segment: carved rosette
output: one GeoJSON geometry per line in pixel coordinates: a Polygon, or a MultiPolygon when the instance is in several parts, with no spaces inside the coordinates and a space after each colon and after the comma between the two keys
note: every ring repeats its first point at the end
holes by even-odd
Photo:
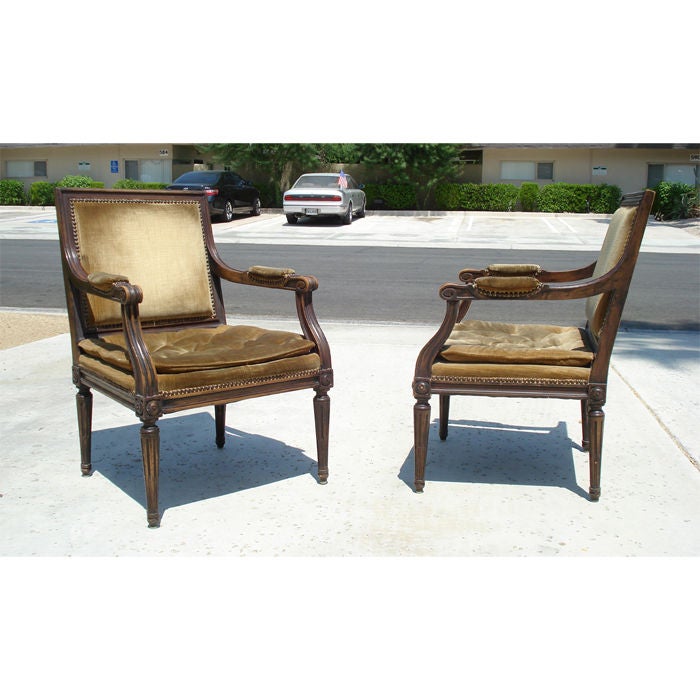
{"type": "Polygon", "coordinates": [[[431,395],[431,388],[430,381],[426,379],[418,378],[413,382],[413,391],[415,399],[429,399],[431,395]]]}
{"type": "Polygon", "coordinates": [[[150,398],[148,400],[141,396],[136,396],[134,406],[135,414],[143,421],[156,421],[163,413],[161,400],[157,398],[150,398]]]}
{"type": "Polygon", "coordinates": [[[589,400],[592,406],[600,407],[605,403],[606,399],[606,385],[595,384],[590,386],[589,387],[589,400]]]}

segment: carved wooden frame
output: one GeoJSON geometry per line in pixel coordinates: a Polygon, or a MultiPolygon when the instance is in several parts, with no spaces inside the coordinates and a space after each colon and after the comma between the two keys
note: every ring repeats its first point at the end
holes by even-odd
{"type": "Polygon", "coordinates": [[[188,191],[162,191],[59,188],[55,194],[64,281],[70,329],[73,364],[72,379],[78,390],[76,397],[79,429],[82,475],[92,474],[91,454],[92,388],[133,410],[142,423],[141,436],[148,523],[150,527],[158,527],[161,519],[158,503],[159,461],[159,429],[156,422],[163,415],[183,410],[214,405],[215,411],[216,445],[223,448],[225,440],[225,411],[227,403],[243,399],[312,388],[315,393],[313,402],[318,460],[318,481],[327,483],[330,403],[328,392],[333,385],[333,373],[329,346],[313,309],[312,294],[319,287],[316,277],[296,274],[291,270],[273,270],[258,268],[244,271],[231,268],[221,259],[215,244],[207,207],[206,194],[188,191]],[[179,396],[160,392],[155,368],[144,339],[145,335],[154,329],[141,325],[138,309],[144,295],[139,286],[116,276],[96,284],[81,265],[71,209],[74,200],[118,202],[181,202],[198,204],[211,282],[214,318],[192,321],[173,319],[172,324],[159,325],[158,330],[198,326],[210,327],[227,324],[222,292],[222,280],[230,283],[277,289],[294,294],[297,315],[304,338],[313,342],[320,359],[320,369],[302,376],[287,375],[280,381],[217,386],[202,394],[179,396]],[[83,302],[84,294],[92,294],[119,302],[121,310],[121,326],[136,388],[133,392],[116,385],[100,374],[80,366],[80,340],[106,332],[115,332],[114,328],[91,328],[83,302]]]}
{"type": "Polygon", "coordinates": [[[447,438],[450,395],[576,399],[581,402],[582,428],[582,448],[589,452],[590,500],[599,500],[605,401],[610,358],[646,225],[654,198],[654,191],[648,190],[623,196],[620,206],[636,207],[636,212],[623,254],[617,264],[604,275],[591,279],[597,261],[581,268],[562,271],[546,271],[534,265],[527,273],[538,281],[537,287],[523,294],[495,296],[483,290],[477,282],[494,274],[490,269],[464,269],[459,274],[460,283],[448,283],[441,286],[438,296],[446,302],[446,312],[440,328],[418,354],[413,384],[414,406],[415,491],[420,492],[424,490],[432,393],[440,396],[439,436],[442,441],[447,438]],[[592,297],[600,294],[609,295],[606,315],[597,338],[585,327],[588,340],[595,352],[588,380],[533,380],[523,381],[503,379],[496,381],[473,379],[463,381],[433,376],[432,367],[455,325],[465,317],[474,301],[485,299],[516,303],[520,300],[556,301],[592,297]]]}

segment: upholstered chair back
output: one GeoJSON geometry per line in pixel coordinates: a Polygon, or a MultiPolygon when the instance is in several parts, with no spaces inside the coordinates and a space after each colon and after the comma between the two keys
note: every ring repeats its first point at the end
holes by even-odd
{"type": "MultiPolygon", "coordinates": [[[[162,325],[180,321],[205,320],[215,316],[212,282],[205,242],[202,216],[208,216],[207,212],[202,213],[199,203],[190,201],[124,200],[86,198],[74,197],[71,201],[71,222],[79,259],[88,274],[104,273],[124,276],[143,290],[143,301],[140,307],[141,322],[153,325],[162,325]]],[[[120,324],[120,304],[90,294],[83,299],[87,327],[106,327],[120,324]]]]}
{"type": "MultiPolygon", "coordinates": [[[[610,271],[621,261],[628,243],[637,211],[637,206],[622,206],[616,210],[611,219],[593,274],[594,278],[600,277],[610,271]]],[[[590,331],[598,338],[604,324],[610,295],[602,294],[586,299],[586,314],[590,331]]]]}

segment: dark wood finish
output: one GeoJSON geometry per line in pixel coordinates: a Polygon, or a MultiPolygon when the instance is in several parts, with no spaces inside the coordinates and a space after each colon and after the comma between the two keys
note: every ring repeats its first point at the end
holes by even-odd
{"type": "Polygon", "coordinates": [[[223,262],[215,246],[205,194],[182,191],[139,191],[60,188],[55,194],[65,290],[70,327],[73,364],[73,381],[77,388],[77,405],[82,474],[88,475],[92,472],[91,445],[92,390],[96,390],[133,410],[142,423],[141,437],[148,523],[150,527],[159,527],[161,516],[158,505],[159,459],[159,429],[156,422],[163,415],[183,410],[215,405],[216,445],[221,448],[225,442],[225,407],[228,402],[309,388],[315,391],[313,404],[318,453],[318,479],[322,484],[328,480],[328,430],[330,407],[328,392],[333,383],[330,349],[313,309],[312,295],[318,286],[317,278],[292,273],[275,278],[264,279],[252,272],[234,269],[223,262]],[[322,366],[314,375],[235,387],[213,387],[203,393],[167,397],[159,390],[157,374],[145,342],[146,333],[154,330],[153,324],[141,324],[139,308],[143,296],[138,280],[116,280],[105,285],[91,282],[81,262],[72,210],[74,201],[121,203],[145,203],[182,202],[197,205],[206,251],[214,314],[210,319],[187,322],[177,318],[159,320],[157,330],[168,330],[190,327],[209,327],[227,324],[222,293],[222,282],[277,289],[294,295],[302,336],[313,342],[322,366]],[[121,326],[115,330],[123,332],[136,390],[131,392],[114,384],[105,376],[80,365],[80,341],[116,329],[93,327],[83,302],[85,295],[94,295],[119,302],[121,310],[121,326]]]}
{"type": "Polygon", "coordinates": [[[546,301],[580,299],[605,294],[608,301],[605,322],[598,336],[594,338],[587,322],[584,330],[595,353],[588,382],[576,387],[540,380],[526,383],[503,380],[498,383],[471,381],[467,383],[453,382],[432,374],[431,369],[456,324],[464,319],[474,301],[493,298],[479,289],[476,280],[490,275],[488,269],[464,269],[459,274],[460,283],[447,283],[440,288],[439,295],[446,303],[446,312],[441,326],[420,352],[416,363],[414,381],[415,491],[422,492],[424,488],[430,418],[430,399],[433,393],[440,395],[439,439],[447,439],[450,395],[462,395],[574,399],[580,401],[582,418],[582,448],[589,452],[590,500],[599,500],[604,420],[603,408],[606,398],[609,362],[639,250],[655,194],[650,190],[626,195],[622,198],[621,206],[636,208],[632,229],[621,257],[607,273],[593,278],[596,260],[582,268],[562,271],[541,270],[533,274],[540,284],[536,290],[520,297],[498,298],[499,303],[516,303],[522,299],[546,301]]]}

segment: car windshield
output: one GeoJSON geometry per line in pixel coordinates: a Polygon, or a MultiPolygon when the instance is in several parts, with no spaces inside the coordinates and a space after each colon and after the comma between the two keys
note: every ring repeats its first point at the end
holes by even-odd
{"type": "Polygon", "coordinates": [[[213,184],[217,181],[219,174],[212,171],[197,171],[185,174],[177,178],[174,182],[177,183],[206,184],[213,184]]]}
{"type": "Polygon", "coordinates": [[[297,181],[294,186],[296,188],[338,188],[339,175],[302,175],[297,181]]]}

